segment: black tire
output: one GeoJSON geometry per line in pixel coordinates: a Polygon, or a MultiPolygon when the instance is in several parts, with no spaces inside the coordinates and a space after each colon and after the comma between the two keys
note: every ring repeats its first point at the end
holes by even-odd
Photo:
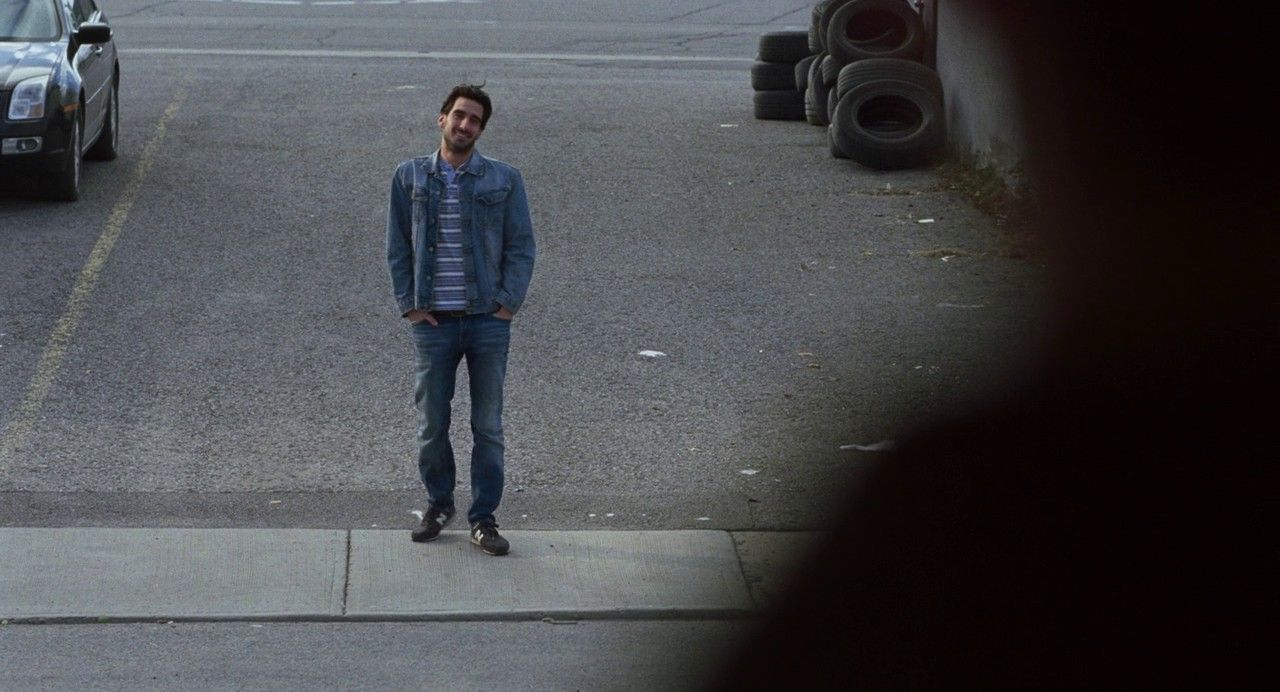
{"type": "Polygon", "coordinates": [[[757,119],[792,120],[805,120],[805,112],[803,96],[800,92],[792,90],[775,90],[773,91],[757,91],[754,95],[754,114],[757,119]]]}
{"type": "Polygon", "coordinates": [[[831,19],[835,12],[842,6],[852,0],[829,0],[829,2],[824,6],[819,14],[818,21],[818,29],[820,38],[825,52],[830,53],[826,45],[828,38],[828,32],[831,19]]]}
{"type": "Polygon", "coordinates": [[[119,118],[118,101],[118,83],[113,79],[103,128],[99,134],[97,140],[85,154],[86,158],[97,160],[115,160],[118,155],[119,118]]]}
{"type": "Polygon", "coordinates": [[[920,84],[891,80],[861,82],[838,100],[833,122],[838,145],[854,160],[868,167],[885,170],[917,167],[929,164],[941,153],[945,138],[945,123],[942,102],[932,90],[920,84]]]}
{"type": "Polygon", "coordinates": [[[41,185],[44,195],[49,199],[57,201],[77,201],[80,196],[80,188],[83,126],[82,107],[80,113],[73,121],[69,136],[62,170],[46,173],[41,176],[41,185]]]}
{"type": "Polygon", "coordinates": [[[765,62],[784,63],[794,64],[810,54],[807,32],[803,31],[779,31],[762,34],[759,38],[759,46],[758,59],[765,62]]]}
{"type": "Polygon", "coordinates": [[[840,70],[845,66],[845,63],[840,61],[832,56],[828,55],[823,60],[821,64],[821,74],[824,85],[832,88],[836,84],[840,70]]]}
{"type": "Polygon", "coordinates": [[[841,97],[851,88],[859,83],[886,79],[916,83],[932,90],[942,100],[942,85],[938,74],[932,69],[920,63],[902,59],[884,58],[886,59],[872,58],[850,63],[841,69],[837,80],[836,91],[841,97]]]}
{"type": "Polygon", "coordinates": [[[906,0],[850,0],[833,12],[825,36],[828,53],[844,64],[871,58],[895,58],[919,61],[923,55],[926,40],[923,25],[919,15],[906,0]]]}
{"type": "Polygon", "coordinates": [[[791,90],[795,89],[794,78],[794,63],[755,62],[751,69],[751,81],[753,89],[757,91],[774,90],[791,90]]]}
{"type": "Polygon", "coordinates": [[[826,107],[829,88],[822,83],[820,68],[823,57],[819,56],[811,65],[808,80],[808,88],[806,92],[806,120],[812,125],[824,126],[830,123],[826,107]]]}
{"type": "Polygon", "coordinates": [[[820,22],[822,13],[829,3],[828,0],[822,0],[813,6],[811,13],[811,18],[808,33],[808,41],[810,53],[815,55],[825,51],[824,43],[825,37],[820,30],[820,22]]]}
{"type": "Polygon", "coordinates": [[[827,117],[828,123],[834,123],[834,115],[838,100],[837,94],[835,88],[830,88],[828,92],[827,107],[827,117]]]}
{"type": "Polygon", "coordinates": [[[848,155],[839,145],[835,132],[836,125],[833,121],[832,125],[828,125],[828,137],[829,151],[832,157],[839,159],[849,159],[848,155]]]}
{"type": "Polygon", "coordinates": [[[808,76],[810,67],[815,60],[817,56],[811,55],[795,64],[794,71],[794,83],[796,91],[803,91],[807,89],[808,83],[808,76]]]}

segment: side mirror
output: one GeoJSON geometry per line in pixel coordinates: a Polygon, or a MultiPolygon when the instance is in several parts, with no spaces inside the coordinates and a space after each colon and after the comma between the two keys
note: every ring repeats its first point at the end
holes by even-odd
{"type": "Polygon", "coordinates": [[[112,36],[112,30],[108,25],[99,23],[85,23],[76,31],[73,38],[76,45],[98,44],[105,43],[111,40],[112,36]]]}

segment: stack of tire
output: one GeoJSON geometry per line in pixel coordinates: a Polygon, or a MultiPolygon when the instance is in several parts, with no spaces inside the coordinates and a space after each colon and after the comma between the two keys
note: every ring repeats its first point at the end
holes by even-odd
{"type": "Polygon", "coordinates": [[[804,79],[797,78],[797,86],[803,90],[804,117],[809,123],[828,127],[829,148],[833,156],[852,159],[863,165],[878,169],[900,169],[927,165],[941,153],[945,142],[945,123],[941,83],[935,71],[921,63],[927,38],[919,15],[907,0],[824,0],[813,7],[807,41],[812,54],[804,79]]]}
{"type": "Polygon", "coordinates": [[[752,66],[751,81],[754,91],[754,114],[757,119],[805,120],[803,89],[797,89],[796,75],[798,63],[810,56],[808,33],[804,31],[780,31],[762,34],[759,38],[759,48],[756,62],[752,66]]]}

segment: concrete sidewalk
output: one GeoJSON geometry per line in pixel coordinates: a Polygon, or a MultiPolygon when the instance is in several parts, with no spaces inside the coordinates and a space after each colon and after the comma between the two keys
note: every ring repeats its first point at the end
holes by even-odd
{"type": "Polygon", "coordinates": [[[471,544],[465,531],[447,531],[431,544],[412,544],[406,530],[0,528],[0,619],[10,622],[66,622],[242,620],[332,621],[731,618],[749,616],[766,607],[785,581],[787,566],[804,555],[817,533],[695,531],[509,531],[512,553],[502,557],[487,557],[471,544]]]}

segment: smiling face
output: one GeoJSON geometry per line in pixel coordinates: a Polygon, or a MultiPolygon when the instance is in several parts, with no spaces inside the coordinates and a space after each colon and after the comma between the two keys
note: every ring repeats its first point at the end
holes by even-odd
{"type": "Polygon", "coordinates": [[[459,96],[454,101],[447,113],[438,114],[438,124],[442,133],[441,148],[452,155],[465,156],[470,153],[483,130],[484,108],[479,102],[459,96]]]}

